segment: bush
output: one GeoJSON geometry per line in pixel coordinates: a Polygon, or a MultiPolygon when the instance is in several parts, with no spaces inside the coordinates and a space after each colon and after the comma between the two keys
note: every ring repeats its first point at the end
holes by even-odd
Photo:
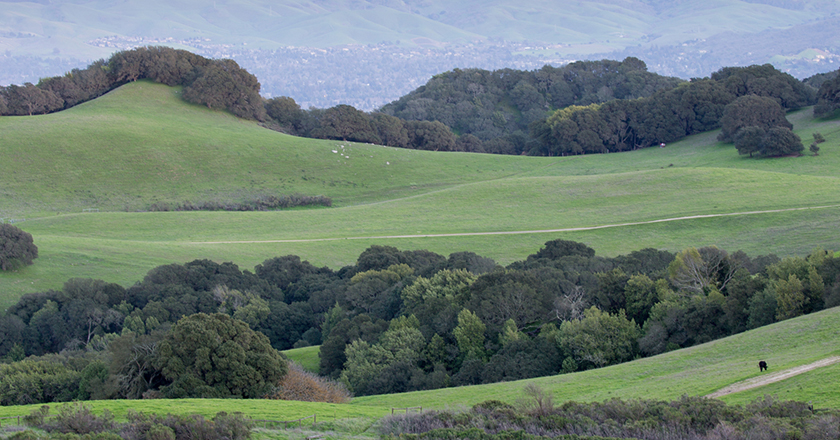
{"type": "Polygon", "coordinates": [[[281,196],[267,195],[260,195],[248,200],[241,202],[228,201],[224,202],[216,201],[207,201],[196,203],[186,201],[179,204],[172,204],[164,202],[156,202],[148,207],[148,211],[157,212],[182,211],[265,211],[279,209],[286,209],[304,206],[317,206],[332,207],[332,199],[323,195],[311,196],[299,194],[281,196]]]}
{"type": "Polygon", "coordinates": [[[36,427],[41,426],[44,422],[49,413],[49,406],[45,405],[37,409],[32,411],[30,414],[24,417],[24,422],[27,426],[36,427]]]}
{"type": "Polygon", "coordinates": [[[42,425],[43,429],[49,432],[71,433],[80,434],[100,433],[112,430],[115,426],[111,413],[106,409],[101,416],[93,414],[91,407],[82,403],[72,403],[60,406],[56,415],[53,419],[42,425]]]}
{"type": "Polygon", "coordinates": [[[173,429],[167,426],[158,423],[152,425],[149,429],[147,433],[147,440],[175,440],[176,438],[175,433],[173,429]]]}
{"type": "Polygon", "coordinates": [[[34,244],[32,235],[11,224],[0,224],[0,270],[11,270],[23,266],[32,264],[34,259],[38,257],[38,248],[34,244]]]}
{"type": "Polygon", "coordinates": [[[352,396],[343,383],[316,375],[304,370],[298,363],[290,362],[288,372],[278,384],[276,391],[269,396],[271,399],[337,403],[348,403],[352,396]]]}

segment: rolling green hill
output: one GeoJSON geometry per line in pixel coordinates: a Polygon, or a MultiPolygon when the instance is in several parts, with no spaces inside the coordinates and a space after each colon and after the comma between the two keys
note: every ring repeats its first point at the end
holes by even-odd
{"type": "Polygon", "coordinates": [[[813,120],[808,109],[788,116],[807,145],[814,130],[826,135],[819,156],[757,160],[738,156],[733,146],[716,143],[714,133],[704,133],[667,146],[617,154],[570,157],[523,157],[403,150],[371,145],[296,138],[273,132],[223,113],[181,102],[177,89],[140,81],[67,111],[38,117],[0,117],[0,218],[27,218],[18,225],[33,235],[41,253],[35,264],[14,273],[0,273],[0,307],[9,307],[21,294],[58,287],[70,277],[92,277],[127,285],[139,280],[153,266],[202,258],[234,262],[247,269],[273,256],[295,254],[315,264],[337,268],[350,263],[370,244],[392,245],[402,249],[425,249],[445,255],[470,250],[506,264],[536,252],[545,241],[562,238],[584,242],[603,255],[616,255],[647,247],[673,250],[713,244],[732,251],[742,249],[751,254],[805,254],[817,246],[839,250],[837,231],[840,227],[840,120],[813,120]],[[266,212],[139,212],[155,202],[234,200],[265,194],[325,194],[333,199],[334,207],[266,212]]]}
{"type": "MultiPolygon", "coordinates": [[[[167,400],[103,401],[89,402],[98,411],[108,408],[118,417],[123,417],[129,408],[142,412],[214,415],[218,411],[239,411],[252,417],[279,420],[289,420],[315,413],[329,423],[334,418],[361,418],[370,420],[389,414],[392,407],[422,406],[427,409],[457,408],[492,399],[514,403],[524,396],[522,390],[526,384],[533,383],[553,394],[555,402],[578,401],[603,401],[613,398],[632,399],[636,398],[666,400],[677,399],[683,395],[696,396],[705,395],[736,382],[799,366],[840,354],[837,344],[840,333],[840,308],[834,308],[771,325],[701,345],[609,367],[575,373],[511,382],[398,394],[354,398],[349,404],[333,404],[262,400],[183,399],[176,402],[167,400]],[[766,360],[770,366],[769,373],[758,373],[757,360],[766,360]]],[[[727,403],[744,404],[771,392],[781,398],[812,402],[815,408],[840,408],[840,392],[834,387],[826,387],[825,383],[835,383],[840,369],[839,363],[799,375],[777,383],[721,397],[727,403]]],[[[27,414],[40,405],[0,407],[0,417],[27,414]]]]}

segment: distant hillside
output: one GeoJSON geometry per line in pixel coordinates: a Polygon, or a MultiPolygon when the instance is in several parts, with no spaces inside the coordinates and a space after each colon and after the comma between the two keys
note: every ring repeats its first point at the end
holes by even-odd
{"type": "Polygon", "coordinates": [[[722,66],[771,62],[801,77],[828,70],[838,61],[838,28],[832,18],[840,9],[833,1],[754,1],[722,0],[712,3],[642,0],[559,2],[544,0],[532,2],[462,0],[453,3],[441,0],[410,1],[268,2],[260,0],[234,0],[198,3],[87,1],[75,2],[0,2],[0,84],[32,82],[105,57],[117,50],[152,44],[164,44],[214,57],[232,57],[260,78],[266,94],[292,96],[306,107],[346,103],[368,110],[401,96],[435,73],[458,68],[537,68],[544,64],[560,65],[575,60],[638,56],[649,64],[654,72],[686,78],[704,76],[722,66]],[[276,76],[277,71],[294,71],[290,76],[276,76]]]}

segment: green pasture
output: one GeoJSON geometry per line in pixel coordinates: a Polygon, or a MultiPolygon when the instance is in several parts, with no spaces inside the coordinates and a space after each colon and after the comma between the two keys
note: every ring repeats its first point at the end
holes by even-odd
{"type": "MultiPolygon", "coordinates": [[[[39,232],[24,225],[35,237],[41,253],[35,264],[15,272],[0,272],[0,303],[4,309],[11,305],[24,293],[60,287],[67,279],[74,277],[98,278],[128,286],[140,280],[152,268],[162,264],[179,263],[200,259],[235,262],[242,269],[249,269],[269,258],[286,255],[297,255],[313,264],[337,269],[354,261],[362,251],[374,244],[395,246],[400,249],[426,249],[444,255],[463,250],[469,250],[494,259],[501,264],[507,264],[537,251],[547,241],[559,238],[583,242],[594,248],[599,255],[612,256],[647,247],[676,250],[691,246],[715,245],[731,251],[742,249],[752,256],[775,252],[781,255],[805,255],[816,247],[834,250],[840,249],[840,239],[836,233],[840,228],[840,208],[697,219],[581,231],[473,236],[398,238],[369,238],[298,242],[196,244],[187,242],[108,239],[60,236],[39,236],[39,232]]],[[[188,217],[201,213],[172,213],[188,217]]]]}
{"type": "Polygon", "coordinates": [[[289,359],[299,364],[306,370],[314,373],[318,373],[320,360],[319,354],[320,346],[311,346],[307,347],[297,348],[282,351],[282,353],[289,359]]]}
{"type": "Polygon", "coordinates": [[[178,97],[180,90],[142,80],[114,90],[100,98],[58,113],[28,117],[0,117],[0,217],[30,218],[93,209],[104,211],[142,211],[155,202],[211,201],[240,200],[258,194],[283,194],[329,195],[337,206],[387,200],[458,184],[507,177],[551,163],[551,159],[459,154],[443,154],[337,141],[323,141],[293,137],[262,128],[256,122],[241,120],[229,114],[186,103],[178,97]]]}
{"type": "Polygon", "coordinates": [[[373,244],[428,250],[442,254],[470,250],[505,265],[537,251],[547,241],[560,238],[585,242],[603,256],[612,256],[648,247],[677,251],[688,246],[716,245],[731,251],[741,249],[750,254],[804,255],[816,247],[840,250],[840,120],[814,120],[808,108],[788,115],[806,146],[815,130],[826,136],[819,155],[774,159],[752,159],[738,155],[733,146],[719,143],[711,131],[666,146],[623,153],[569,157],[528,157],[418,151],[287,136],[220,112],[181,102],[176,89],[143,81],[126,85],[94,101],[51,115],[0,118],[0,218],[27,218],[16,225],[33,234],[40,255],[33,266],[0,274],[0,309],[13,304],[22,294],[59,287],[70,277],[90,277],[131,286],[157,265],[203,259],[230,261],[247,270],[271,257],[294,254],[317,265],[337,269],[353,262],[362,251],[373,244]],[[333,198],[334,207],[261,212],[136,212],[155,202],[242,200],[258,194],[322,194],[333,198]],[[681,216],[724,216],[677,220],[681,216]]]}

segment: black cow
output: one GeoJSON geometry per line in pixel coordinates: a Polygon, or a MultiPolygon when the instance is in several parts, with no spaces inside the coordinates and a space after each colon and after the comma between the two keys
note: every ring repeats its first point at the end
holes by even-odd
{"type": "Polygon", "coordinates": [[[759,368],[761,372],[766,371],[768,367],[766,362],[762,360],[762,361],[759,362],[759,368]]]}

